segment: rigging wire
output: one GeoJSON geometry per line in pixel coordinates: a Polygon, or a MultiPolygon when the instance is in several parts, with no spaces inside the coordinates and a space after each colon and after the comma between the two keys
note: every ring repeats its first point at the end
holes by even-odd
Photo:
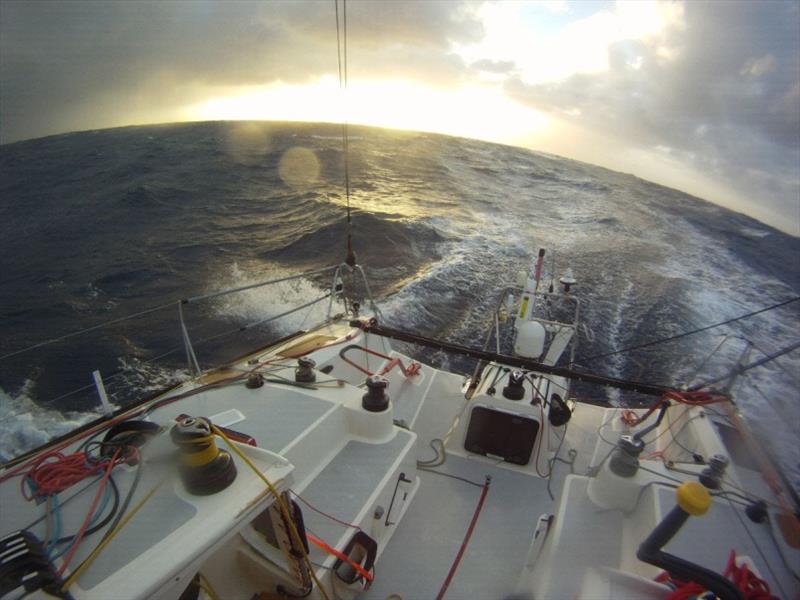
{"type": "Polygon", "coordinates": [[[610,352],[594,355],[584,359],[582,362],[586,362],[628,352],[635,350],[653,346],[696,334],[718,327],[751,317],[768,311],[773,310],[800,300],[800,296],[798,296],[779,303],[754,311],[717,323],[671,336],[632,346],[610,352]]]}
{"type": "MultiPolygon", "coordinates": [[[[345,263],[352,268],[358,263],[352,247],[352,224],[350,200],[349,145],[349,136],[347,115],[343,113],[341,126],[346,206],[347,252],[345,263]]],[[[347,11],[346,0],[342,0],[342,17],[340,26],[339,0],[334,0],[336,21],[337,47],[337,56],[339,84],[343,97],[345,97],[348,84],[347,35],[347,11]]]]}
{"type": "MultiPolygon", "coordinates": [[[[62,341],[132,319],[165,309],[175,307],[176,301],[175,300],[154,306],[135,313],[100,323],[86,328],[48,339],[0,356],[0,361],[55,343],[62,341]]],[[[297,274],[239,287],[187,298],[179,300],[182,305],[210,299],[238,292],[291,280],[309,277],[333,270],[338,267],[332,266],[297,274]]]]}
{"type": "Polygon", "coordinates": [[[740,366],[735,367],[732,371],[727,373],[723,376],[711,379],[692,386],[691,390],[699,389],[710,386],[732,376],[734,377],[772,361],[782,356],[790,353],[800,348],[800,342],[798,342],[753,362],[740,366]]]}
{"type": "MultiPolygon", "coordinates": [[[[260,326],[308,307],[310,313],[314,305],[328,298],[331,293],[328,293],[316,299],[285,312],[268,318],[253,322],[203,338],[192,343],[193,347],[197,347],[209,342],[220,339],[233,334],[247,331],[255,327],[260,326]]],[[[46,403],[53,404],[67,397],[96,388],[96,383],[91,383],[63,394],[52,399],[46,403]]],[[[148,365],[184,349],[184,345],[182,344],[167,351],[147,359],[139,361],[141,365],[148,365]]],[[[123,367],[108,375],[103,377],[104,385],[123,376],[127,373],[127,369],[123,367]]]]}
{"type": "MultiPolygon", "coordinates": [[[[797,377],[797,375],[789,371],[788,368],[781,364],[779,361],[775,360],[773,364],[779,368],[786,376],[790,378],[797,387],[800,387],[800,378],[797,377]]],[[[770,354],[750,339],[746,339],[756,350],[764,356],[769,356],[770,354]]]]}
{"type": "Polygon", "coordinates": [[[55,343],[62,341],[121,322],[158,311],[175,305],[173,301],[140,311],[136,313],[101,323],[97,325],[45,340],[27,347],[0,356],[0,361],[55,343]]]}

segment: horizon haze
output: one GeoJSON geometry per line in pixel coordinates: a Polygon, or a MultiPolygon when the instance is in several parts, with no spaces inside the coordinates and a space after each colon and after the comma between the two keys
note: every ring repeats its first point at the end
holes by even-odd
{"type": "Polygon", "coordinates": [[[347,90],[339,88],[336,17],[334,2],[119,2],[78,0],[70,2],[0,0],[0,144],[72,131],[155,123],[224,120],[340,122],[445,134],[524,147],[628,173],[744,213],[797,237],[800,231],[800,2],[574,2],[552,1],[508,2],[352,2],[347,10],[347,90]]]}

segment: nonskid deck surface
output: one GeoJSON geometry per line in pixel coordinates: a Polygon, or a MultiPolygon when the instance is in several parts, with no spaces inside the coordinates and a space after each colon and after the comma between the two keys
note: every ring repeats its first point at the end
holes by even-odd
{"type": "MultiPolygon", "coordinates": [[[[302,493],[302,497],[308,504],[301,503],[305,527],[311,533],[338,546],[344,546],[354,529],[341,524],[359,521],[359,512],[370,507],[370,495],[378,488],[382,478],[391,470],[393,464],[407,447],[413,443],[413,435],[401,430],[391,441],[384,444],[369,444],[351,440],[333,459],[302,493]],[[310,508],[309,504],[337,518],[340,522],[335,521],[310,508]]],[[[314,562],[321,563],[329,557],[318,548],[311,547],[310,554],[314,562]]],[[[399,498],[395,510],[402,506],[399,498]]],[[[389,511],[388,505],[384,510],[389,511]]]]}
{"type": "Polygon", "coordinates": [[[481,462],[451,455],[435,472],[420,471],[420,488],[398,529],[380,559],[375,584],[359,597],[370,600],[382,600],[394,593],[408,600],[434,597],[444,581],[460,547],[481,494],[481,488],[440,474],[445,473],[462,477],[482,485],[487,474],[492,477],[489,491],[471,540],[447,594],[447,598],[501,598],[514,592],[518,577],[524,565],[539,515],[553,507],[546,489],[546,481],[481,462]]]}
{"type": "MultiPolygon", "coordinates": [[[[294,361],[276,357],[280,347],[258,352],[274,379],[258,389],[248,389],[243,384],[215,387],[158,408],[148,417],[169,429],[180,414],[211,417],[218,424],[255,437],[265,471],[297,497],[307,531],[342,551],[358,526],[380,544],[374,583],[358,597],[377,600],[396,594],[406,600],[435,597],[450,571],[477,507],[486,475],[492,480],[473,534],[447,592],[447,598],[504,598],[522,590],[535,590],[537,597],[590,597],[611,579],[597,569],[605,566],[629,583],[650,585],[660,570],[636,560],[636,547],[674,505],[674,490],[663,485],[677,477],[658,459],[646,460],[647,471],[634,480],[639,499],[631,509],[603,508],[591,496],[589,487],[601,479],[588,475],[605,463],[617,437],[626,431],[617,411],[578,403],[566,430],[541,433],[546,459],[519,466],[464,451],[464,424],[468,418],[462,376],[422,365],[417,376],[407,377],[395,369],[388,375],[392,412],[366,413],[362,407],[364,374],[340,358],[342,341],[312,352],[322,385],[304,389],[286,384],[294,378],[294,361]],[[429,461],[435,456],[431,441],[446,440],[448,449],[438,467],[419,469],[415,461],[429,461]],[[541,517],[552,515],[551,527],[540,530],[545,547],[531,546],[541,517]],[[536,474],[548,470],[553,465],[551,481],[536,474]],[[557,448],[562,462],[548,460],[557,448]],[[347,382],[338,386],[331,377],[347,382]]],[[[151,549],[161,556],[164,543],[195,528],[192,519],[220,527],[214,552],[174,555],[186,565],[168,569],[172,588],[151,588],[157,597],[175,599],[198,569],[217,585],[222,598],[246,598],[276,586],[262,554],[255,573],[238,570],[240,552],[257,554],[248,520],[266,506],[252,504],[263,496],[263,484],[236,458],[240,476],[229,491],[199,499],[186,494],[174,476],[139,516],[147,521],[123,531],[78,582],[88,598],[102,597],[115,582],[139,581],[153,566],[141,564],[125,569],[126,561],[151,549]]],[[[793,582],[767,526],[744,522],[743,509],[718,498],[709,516],[692,520],[667,549],[716,571],[730,548],[750,558],[776,593],[786,596],[793,582]]],[[[707,419],[691,418],[683,441],[695,449],[701,441],[732,455],[731,471],[739,485],[765,492],[754,471],[737,461],[736,436],[722,445],[707,419]]],[[[43,508],[20,500],[17,480],[0,485],[0,534],[40,517],[43,508]]],[[[351,328],[344,325],[325,328],[326,339],[361,343],[411,363],[411,359],[385,348],[385,342],[365,337],[353,340],[351,328]]],[[[324,584],[333,586],[330,570],[335,558],[312,545],[310,558],[324,584]]],[[[63,509],[65,528],[77,529],[91,492],[63,509]]],[[[122,495],[130,488],[134,468],[125,466],[114,471],[122,495]]],[[[134,502],[145,494],[162,465],[148,466],[134,502]]],[[[247,373],[256,362],[242,360],[229,371],[247,373]]],[[[681,462],[689,476],[703,466],[681,462]]],[[[795,565],[799,553],[784,547],[784,552],[795,565]]],[[[82,561],[97,537],[75,555],[82,561]]],[[[361,588],[356,584],[343,591],[348,598],[361,588]]],[[[670,432],[668,421],[654,439],[670,432]]],[[[647,448],[666,450],[666,442],[647,448]]],[[[43,536],[44,522],[33,530],[43,536]]],[[[200,383],[186,383],[183,391],[200,383]]],[[[149,451],[159,456],[159,445],[149,451]]]]}

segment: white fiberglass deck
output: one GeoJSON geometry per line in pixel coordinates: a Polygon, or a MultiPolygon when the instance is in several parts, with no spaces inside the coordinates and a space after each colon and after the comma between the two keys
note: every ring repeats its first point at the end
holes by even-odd
{"type": "MultiPolygon", "coordinates": [[[[635,558],[638,545],[674,505],[674,481],[695,479],[699,468],[668,447],[672,434],[666,422],[650,436],[646,452],[668,452],[688,474],[668,469],[659,457],[641,461],[645,469],[629,480],[616,480],[608,474],[607,459],[621,433],[629,432],[615,410],[577,403],[567,429],[550,427],[542,410],[526,400],[519,404],[485,395],[482,387],[471,401],[520,408],[541,419],[541,446],[528,465],[514,465],[464,451],[463,439],[468,414],[461,376],[422,366],[418,375],[406,378],[396,369],[388,374],[391,411],[371,414],[361,408],[364,374],[339,358],[343,340],[391,354],[388,343],[343,326],[331,326],[290,343],[296,345],[321,334],[328,341],[309,355],[317,362],[319,385],[303,389],[280,382],[294,378],[294,361],[278,358],[279,347],[259,354],[273,380],[254,390],[239,384],[209,389],[154,410],[148,418],[169,429],[178,415],[208,416],[219,424],[255,437],[260,449],[245,448],[280,488],[297,495],[307,531],[343,550],[357,525],[377,541],[379,554],[372,586],[362,593],[358,585],[335,584],[340,596],[380,600],[395,594],[406,600],[435,597],[450,570],[478,503],[485,476],[491,476],[491,485],[473,535],[447,593],[448,598],[503,598],[519,592],[536,598],[661,597],[665,590],[651,581],[660,570],[635,558]],[[434,458],[430,441],[447,437],[446,461],[432,470],[418,469],[416,461],[434,458]],[[558,448],[550,482],[535,471],[546,473],[558,448]],[[548,517],[550,527],[542,526],[541,516],[548,517]]],[[[285,576],[248,522],[270,502],[257,478],[237,459],[238,479],[232,487],[204,499],[188,495],[174,476],[71,590],[76,598],[176,598],[199,569],[225,599],[246,600],[258,592],[272,591],[285,576]],[[203,543],[187,543],[187,535],[203,543]]],[[[746,557],[778,596],[789,597],[798,588],[789,568],[799,569],[800,553],[785,544],[773,521],[758,525],[745,519],[742,506],[718,496],[706,517],[692,518],[666,549],[718,572],[731,549],[746,557]]],[[[707,456],[724,451],[733,458],[728,474],[729,484],[765,495],[764,487],[729,432],[717,435],[725,420],[703,416],[694,408],[678,414],[688,425],[677,433],[683,442],[707,456]]],[[[44,506],[20,499],[18,478],[0,484],[0,535],[19,528],[44,514],[44,506]]],[[[63,508],[65,531],[76,530],[95,488],[91,487],[63,508]]],[[[335,590],[331,567],[336,559],[312,545],[310,557],[324,586],[335,590]]],[[[166,470],[148,461],[135,503],[166,470]]],[[[113,472],[123,497],[133,480],[133,467],[120,467],[113,472]]],[[[153,460],[170,446],[166,435],[143,453],[153,460]]],[[[103,533],[98,531],[75,556],[81,561],[103,533]]],[[[254,364],[242,361],[229,371],[252,370],[254,364]]],[[[202,383],[197,380],[170,393],[183,393],[202,383]]],[[[43,522],[31,529],[43,536],[43,522]]]]}

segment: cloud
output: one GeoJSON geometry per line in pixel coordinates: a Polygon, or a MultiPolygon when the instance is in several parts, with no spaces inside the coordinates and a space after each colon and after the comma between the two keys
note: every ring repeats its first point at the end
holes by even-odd
{"type": "Polygon", "coordinates": [[[748,60],[739,72],[742,75],[747,75],[758,78],[774,70],[776,66],[777,62],[774,56],[770,54],[767,54],[759,58],[752,58],[748,60]]]}
{"type": "MultiPolygon", "coordinates": [[[[423,90],[419,98],[445,98],[470,89],[474,98],[488,98],[486,106],[504,106],[506,125],[512,112],[528,138],[508,134],[489,109],[481,131],[502,131],[508,141],[634,173],[749,212],[771,223],[800,234],[800,4],[795,2],[743,3],[648,1],[607,3],[406,1],[364,0],[348,5],[349,77],[367,87],[371,80],[385,80],[399,90],[423,90]],[[526,128],[525,121],[535,117],[549,126],[526,128]],[[510,111],[511,105],[534,109],[510,111]]],[[[124,2],[77,0],[67,2],[0,0],[0,143],[65,131],[190,118],[191,108],[252,92],[257,100],[260,88],[321,89],[337,72],[334,8],[331,0],[278,2],[190,0],[124,2]]],[[[414,114],[392,115],[412,127],[426,127],[427,104],[414,114]]],[[[407,114],[415,103],[404,100],[407,114]]]]}
{"type": "Polygon", "coordinates": [[[658,32],[637,38],[620,38],[607,47],[608,70],[578,73],[559,80],[529,83],[520,77],[507,79],[506,90],[511,97],[593,133],[603,132],[637,150],[651,150],[655,159],[667,149],[671,160],[720,183],[717,199],[754,203],[758,215],[786,228],[800,233],[800,35],[797,3],[711,3],[693,2],[685,4],[683,16],[658,32]]]}
{"type": "Polygon", "coordinates": [[[495,61],[486,59],[482,59],[474,62],[469,66],[473,69],[490,73],[501,74],[505,74],[515,69],[515,63],[512,61],[495,61]]]}
{"type": "MultiPolygon", "coordinates": [[[[22,2],[3,0],[0,16],[0,142],[72,129],[101,127],[122,122],[174,119],[177,109],[214,94],[214,89],[284,82],[303,83],[337,71],[334,5],[330,2],[219,2],[207,0],[160,2],[88,2],[22,2]]],[[[348,14],[349,61],[351,78],[384,75],[389,64],[394,75],[446,85],[456,81],[468,71],[463,59],[448,51],[451,44],[475,42],[482,34],[482,25],[468,4],[449,2],[392,2],[364,1],[348,14]]]]}

